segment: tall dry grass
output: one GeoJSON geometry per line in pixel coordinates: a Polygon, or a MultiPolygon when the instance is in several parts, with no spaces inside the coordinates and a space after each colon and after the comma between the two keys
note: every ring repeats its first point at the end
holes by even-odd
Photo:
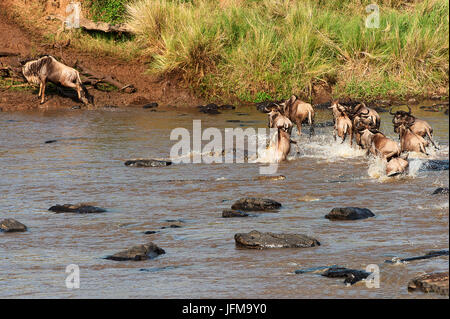
{"type": "Polygon", "coordinates": [[[221,1],[205,0],[181,1],[171,0],[138,0],[127,7],[127,22],[137,33],[136,40],[147,55],[150,62],[149,72],[159,75],[180,74],[194,89],[207,96],[236,96],[243,100],[256,101],[261,99],[285,97],[292,93],[309,94],[312,83],[325,82],[334,84],[336,95],[349,95],[368,99],[387,95],[399,97],[410,95],[426,95],[448,86],[448,31],[448,0],[411,1],[389,0],[380,1],[380,29],[366,29],[364,22],[368,14],[364,9],[371,1],[362,0],[358,1],[342,0],[328,1],[258,0],[225,0],[221,1]]]}

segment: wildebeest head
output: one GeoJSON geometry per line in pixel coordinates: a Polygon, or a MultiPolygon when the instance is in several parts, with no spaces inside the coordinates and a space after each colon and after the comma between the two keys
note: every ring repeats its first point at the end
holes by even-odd
{"type": "Polygon", "coordinates": [[[408,105],[408,112],[401,110],[399,110],[394,113],[392,111],[392,107],[389,111],[390,114],[394,116],[392,122],[394,125],[394,132],[398,133],[399,131],[399,126],[404,123],[405,127],[409,127],[414,124],[416,118],[411,114],[411,109],[408,105]]]}
{"type": "Polygon", "coordinates": [[[339,102],[339,100],[334,100],[331,102],[331,106],[327,108],[334,110],[332,111],[335,112],[342,114],[346,114],[346,110],[345,106],[341,105],[339,102]]]}
{"type": "Polygon", "coordinates": [[[269,121],[269,127],[272,128],[282,129],[284,131],[290,134],[293,125],[291,121],[278,110],[273,110],[268,113],[269,121]]]}

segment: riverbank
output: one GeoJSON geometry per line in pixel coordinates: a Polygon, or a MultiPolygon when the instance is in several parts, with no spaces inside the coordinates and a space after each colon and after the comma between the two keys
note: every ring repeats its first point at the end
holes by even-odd
{"type": "MultiPolygon", "coordinates": [[[[165,105],[192,107],[209,102],[241,104],[284,98],[294,93],[313,103],[323,103],[337,97],[349,97],[366,101],[379,106],[394,104],[415,104],[425,100],[448,101],[448,2],[439,0],[410,2],[401,1],[380,3],[380,29],[366,29],[364,25],[366,3],[356,5],[348,1],[336,1],[326,6],[315,2],[298,3],[286,1],[256,3],[252,1],[200,1],[178,4],[167,1],[136,1],[127,10],[126,1],[121,1],[122,8],[101,13],[94,11],[89,1],[82,1],[84,13],[91,18],[102,18],[114,22],[126,22],[135,32],[132,36],[77,32],[57,32],[61,25],[59,20],[46,19],[49,15],[63,10],[65,1],[58,1],[58,10],[31,0],[26,7],[20,0],[8,0],[0,5],[8,18],[2,19],[0,49],[19,47],[21,56],[35,56],[39,54],[52,54],[71,65],[78,61],[89,68],[110,74],[125,83],[132,83],[137,89],[137,93],[125,94],[114,91],[95,92],[96,104],[124,106],[153,102],[165,105]]],[[[11,84],[0,81],[1,98],[0,107],[4,110],[37,108],[36,90],[21,87],[5,90],[11,84]]],[[[55,94],[43,108],[57,108],[67,100],[55,94]]],[[[6,63],[4,58],[0,58],[0,63],[6,63]]]]}
{"type": "MultiPolygon", "coordinates": [[[[31,20],[24,20],[24,16],[18,14],[19,7],[13,5],[12,2],[7,1],[0,3],[0,52],[18,54],[10,56],[0,56],[0,66],[9,66],[20,68],[20,60],[45,54],[49,54],[66,64],[72,66],[78,63],[92,70],[109,75],[123,83],[130,83],[136,88],[136,92],[131,94],[120,92],[116,89],[104,90],[89,89],[90,93],[94,95],[96,107],[109,106],[141,106],[155,101],[160,104],[169,106],[192,105],[199,105],[204,101],[197,97],[180,81],[175,77],[160,78],[156,76],[147,74],[145,64],[137,59],[129,60],[119,56],[108,55],[104,53],[81,49],[81,43],[66,40],[56,41],[51,40],[46,32],[54,33],[61,25],[54,21],[46,21],[44,17],[31,16],[36,22],[36,28],[32,28],[30,24],[31,20]]],[[[0,71],[0,110],[7,111],[15,111],[37,109],[45,110],[67,108],[80,105],[78,101],[59,95],[55,87],[50,86],[48,92],[48,99],[45,104],[39,105],[38,88],[19,82],[15,82],[3,77],[0,71]]],[[[26,15],[33,7],[23,8],[22,14],[26,15]]],[[[44,15],[40,12],[37,16],[44,15]]]]}

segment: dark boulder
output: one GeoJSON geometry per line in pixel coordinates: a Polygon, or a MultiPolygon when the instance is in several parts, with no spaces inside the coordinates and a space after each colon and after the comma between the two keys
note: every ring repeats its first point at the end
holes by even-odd
{"type": "Polygon", "coordinates": [[[247,217],[250,215],[246,213],[238,210],[234,210],[226,209],[227,210],[223,210],[222,215],[223,218],[241,217],[247,217]]]}
{"type": "Polygon", "coordinates": [[[432,195],[443,194],[449,194],[449,188],[447,187],[441,187],[437,188],[437,189],[433,191],[432,195]]]}
{"type": "Polygon", "coordinates": [[[106,257],[106,259],[118,261],[125,261],[130,260],[137,261],[151,259],[155,258],[160,255],[166,252],[153,243],[147,243],[149,244],[138,245],[131,248],[106,257]]]}
{"type": "Polygon", "coordinates": [[[246,197],[247,198],[242,198],[235,202],[231,207],[231,209],[235,210],[254,211],[268,211],[275,210],[279,209],[282,205],[278,202],[270,199],[246,197]]]}
{"type": "Polygon", "coordinates": [[[145,231],[144,234],[148,235],[158,233],[158,231],[145,231]]]}
{"type": "Polygon", "coordinates": [[[221,114],[221,112],[219,112],[219,107],[217,104],[211,103],[205,106],[201,105],[202,106],[198,106],[200,112],[202,113],[214,115],[217,114],[221,114]]]}
{"type": "Polygon", "coordinates": [[[276,105],[285,101],[283,100],[279,100],[277,101],[267,101],[261,102],[256,104],[256,109],[261,112],[263,113],[267,113],[267,110],[272,108],[276,108],[278,106],[276,105]]]}
{"type": "Polygon", "coordinates": [[[447,296],[449,295],[449,272],[441,272],[439,273],[430,273],[418,276],[412,279],[408,284],[408,290],[410,292],[419,290],[426,293],[432,292],[447,296]]]}
{"type": "Polygon", "coordinates": [[[350,269],[342,267],[331,267],[321,274],[323,276],[331,278],[345,278],[344,283],[352,285],[359,281],[360,281],[367,278],[370,274],[368,272],[360,270],[350,269]]]}
{"type": "Polygon", "coordinates": [[[128,160],[124,163],[126,166],[135,167],[163,167],[171,165],[172,163],[173,162],[164,160],[146,159],[136,159],[134,160],[128,160]]]}
{"type": "Polygon", "coordinates": [[[108,211],[105,209],[93,206],[81,204],[65,204],[63,205],[56,205],[49,208],[48,210],[57,213],[75,213],[82,214],[101,213],[108,211]]]}
{"type": "Polygon", "coordinates": [[[248,233],[239,233],[235,234],[234,238],[237,246],[245,248],[254,249],[279,248],[305,248],[309,247],[320,246],[320,243],[315,239],[302,234],[277,234],[268,232],[264,233],[254,230],[248,233]]]}
{"type": "Polygon", "coordinates": [[[222,110],[234,110],[236,107],[232,105],[226,104],[225,104],[218,107],[222,110]]]}
{"type": "Polygon", "coordinates": [[[1,221],[0,222],[0,231],[7,232],[23,232],[27,231],[27,226],[26,226],[23,224],[14,219],[10,218],[9,218],[1,221]]]}
{"type": "Polygon", "coordinates": [[[347,207],[343,208],[333,208],[326,216],[325,214],[325,218],[332,220],[354,220],[363,219],[376,216],[370,211],[371,210],[365,208],[351,207],[347,207]]]}
{"type": "Polygon", "coordinates": [[[156,108],[158,107],[158,103],[154,102],[153,103],[149,103],[142,106],[144,107],[141,108],[145,109],[149,109],[156,108]]]}

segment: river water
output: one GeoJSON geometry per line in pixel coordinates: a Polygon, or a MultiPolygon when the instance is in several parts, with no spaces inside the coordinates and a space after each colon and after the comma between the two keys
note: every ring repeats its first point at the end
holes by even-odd
{"type": "MultiPolygon", "coordinates": [[[[267,117],[252,108],[243,107],[216,115],[200,114],[197,110],[171,109],[156,112],[140,109],[69,110],[37,112],[0,113],[0,218],[14,218],[29,226],[26,233],[0,233],[0,298],[441,298],[437,295],[407,292],[408,281],[415,276],[427,272],[449,270],[448,256],[396,265],[385,263],[386,259],[421,255],[431,250],[449,249],[449,214],[448,195],[430,195],[435,188],[449,185],[448,171],[422,171],[418,169],[425,159],[410,154],[410,171],[407,176],[389,179],[383,176],[381,162],[366,158],[362,152],[333,140],[330,127],[316,128],[316,134],[310,141],[305,134],[301,139],[300,154],[296,155],[294,146],[288,161],[280,164],[275,175],[286,175],[285,181],[256,181],[261,163],[178,164],[161,168],[134,168],[125,166],[123,161],[133,158],[169,158],[170,149],[176,142],[169,139],[172,129],[182,127],[192,130],[193,120],[201,120],[202,128],[266,127],[267,117]],[[320,240],[321,246],[304,249],[245,250],[235,247],[234,234],[252,230],[306,234],[320,240]],[[333,264],[363,270],[372,263],[380,268],[380,288],[369,288],[362,282],[347,288],[341,279],[327,278],[314,274],[294,274],[294,270],[333,264]],[[222,210],[230,207],[234,201],[246,195],[275,199],[284,205],[279,212],[263,213],[247,218],[221,218],[222,210]],[[122,262],[106,260],[105,256],[150,240],[167,252],[154,260],[122,262]],[[356,221],[329,221],[324,217],[333,207],[357,206],[371,209],[377,217],[356,221]],[[83,202],[106,208],[108,213],[85,215],[51,213],[48,208],[56,204],[83,202]],[[65,268],[70,264],[77,264],[80,270],[80,289],[67,289],[65,268]],[[181,220],[182,228],[160,228],[171,220],[181,220]],[[149,236],[142,232],[150,230],[159,231],[149,236]],[[44,143],[54,138],[55,143],[44,143]]],[[[429,148],[430,158],[448,160],[449,138],[448,116],[441,113],[425,112],[417,108],[412,113],[432,124],[439,151],[429,148]]],[[[382,112],[382,131],[395,139],[390,115],[382,112]]],[[[315,122],[331,121],[331,112],[319,109],[315,122]]]]}

